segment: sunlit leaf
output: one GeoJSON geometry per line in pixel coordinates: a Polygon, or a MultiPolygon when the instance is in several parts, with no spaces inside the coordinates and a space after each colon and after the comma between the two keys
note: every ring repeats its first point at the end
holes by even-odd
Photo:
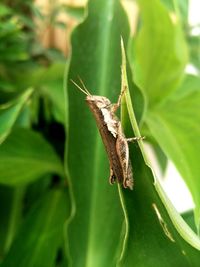
{"type": "Polygon", "coordinates": [[[196,206],[195,210],[196,224],[199,228],[200,214],[200,204],[199,184],[200,170],[198,164],[198,157],[200,146],[199,138],[200,130],[199,124],[200,114],[198,111],[200,102],[199,93],[199,78],[189,75],[187,75],[182,85],[178,87],[179,82],[183,75],[185,65],[187,61],[187,52],[182,34],[178,17],[171,18],[167,9],[157,0],[148,1],[138,0],[141,12],[142,20],[142,27],[136,39],[136,66],[134,74],[135,79],[139,81],[141,87],[146,96],[147,109],[143,118],[144,121],[148,126],[152,135],[158,143],[167,156],[172,159],[180,173],[185,180],[192,194],[196,206]]]}
{"type": "Polygon", "coordinates": [[[195,207],[196,223],[199,227],[200,217],[200,195],[199,191],[200,181],[199,155],[200,147],[200,142],[199,138],[200,134],[200,124],[199,126],[200,116],[199,108],[200,104],[200,90],[190,90],[192,93],[184,95],[178,99],[176,98],[169,101],[148,113],[146,120],[147,123],[151,132],[158,142],[169,158],[171,158],[191,191],[196,208],[195,207]]]}
{"type": "Polygon", "coordinates": [[[179,21],[177,17],[172,18],[167,9],[159,0],[153,0],[149,1],[143,0],[138,0],[140,10],[141,14],[142,24],[138,34],[136,37],[135,52],[134,76],[138,84],[148,98],[148,104],[151,106],[163,101],[169,94],[175,90],[183,75],[185,66],[187,62],[187,48],[184,40],[179,21]]]}
{"type": "MultiPolygon", "coordinates": [[[[156,266],[161,267],[182,266],[199,267],[200,253],[200,241],[197,235],[192,231],[175,210],[163,191],[158,181],[153,176],[151,169],[146,165],[145,154],[141,141],[137,144],[133,144],[130,148],[130,154],[133,166],[133,172],[135,179],[135,186],[133,191],[122,189],[120,186],[119,192],[124,213],[126,220],[126,232],[122,249],[122,256],[118,264],[119,267],[140,266],[151,267],[156,266]]],[[[135,132],[136,136],[140,136],[140,134],[134,114],[129,92],[127,88],[125,95],[126,102],[122,106],[122,119],[123,125],[127,133],[135,132]]],[[[128,86],[127,82],[126,73],[125,55],[123,52],[122,81],[123,85],[128,86]]]]}

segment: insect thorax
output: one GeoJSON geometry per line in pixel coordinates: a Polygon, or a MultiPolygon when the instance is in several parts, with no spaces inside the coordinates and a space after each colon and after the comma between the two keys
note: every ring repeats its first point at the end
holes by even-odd
{"type": "Polygon", "coordinates": [[[106,108],[102,108],[101,110],[104,120],[105,124],[106,124],[108,129],[112,134],[115,138],[117,137],[118,129],[119,120],[118,119],[115,115],[114,117],[110,110],[106,108]]]}

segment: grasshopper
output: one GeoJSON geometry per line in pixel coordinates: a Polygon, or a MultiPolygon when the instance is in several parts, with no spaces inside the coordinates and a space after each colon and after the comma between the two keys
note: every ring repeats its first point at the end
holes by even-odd
{"type": "Polygon", "coordinates": [[[113,105],[109,99],[103,96],[92,95],[85,86],[81,79],[80,80],[83,87],[82,89],[77,83],[72,80],[71,81],[78,89],[86,95],[86,102],[95,118],[97,126],[101,135],[107,154],[109,159],[110,167],[110,175],[109,180],[110,184],[114,184],[117,181],[123,184],[123,187],[126,188],[133,189],[133,175],[131,162],[129,156],[129,151],[128,142],[141,139],[141,137],[126,138],[123,132],[120,120],[118,118],[115,113],[120,106],[122,97],[126,89],[126,87],[122,90],[118,98],[118,102],[113,105]]]}

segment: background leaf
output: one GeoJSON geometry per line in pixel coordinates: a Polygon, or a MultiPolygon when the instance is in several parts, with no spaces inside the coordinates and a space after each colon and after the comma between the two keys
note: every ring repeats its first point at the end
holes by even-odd
{"type": "Polygon", "coordinates": [[[26,102],[32,92],[32,89],[28,90],[23,94],[23,95],[19,97],[16,102],[7,106],[9,107],[0,107],[0,143],[2,143],[11,130],[12,127],[16,121],[23,106],[26,102]]]}
{"type": "Polygon", "coordinates": [[[172,20],[169,14],[169,12],[162,3],[158,0],[147,1],[143,0],[138,0],[140,10],[141,14],[142,24],[141,28],[135,40],[135,55],[134,74],[137,83],[144,92],[148,99],[148,102],[150,106],[154,105],[163,100],[172,92],[175,90],[182,77],[185,66],[187,62],[187,49],[180,26],[176,17],[172,20]]]}
{"type": "Polygon", "coordinates": [[[200,221],[200,196],[199,192],[200,182],[200,173],[198,156],[200,149],[200,142],[199,138],[200,132],[200,128],[199,124],[200,118],[200,112],[198,112],[200,100],[200,91],[195,91],[195,90],[187,95],[174,100],[170,100],[158,108],[149,112],[148,116],[146,119],[148,125],[151,132],[165,152],[173,161],[184,179],[192,194],[195,204],[196,224],[199,225],[200,221]],[[194,145],[191,145],[191,141],[194,145]]]}
{"type": "Polygon", "coordinates": [[[24,187],[20,187],[14,188],[3,186],[1,184],[0,189],[0,219],[1,217],[0,226],[0,254],[2,259],[4,256],[8,251],[15,235],[19,227],[21,221],[22,215],[22,210],[23,202],[22,202],[24,195],[24,187]]]}
{"type": "Polygon", "coordinates": [[[142,18],[142,26],[136,38],[136,52],[135,59],[136,65],[134,75],[135,79],[139,82],[145,96],[146,104],[146,109],[143,116],[144,130],[147,125],[149,129],[148,137],[153,138],[157,141],[163,151],[174,163],[186,182],[192,194],[195,205],[195,221],[198,229],[200,220],[199,182],[200,170],[198,164],[198,156],[200,147],[199,140],[199,113],[198,109],[200,101],[199,96],[199,77],[195,77],[191,75],[187,75],[181,85],[179,82],[182,78],[184,74],[184,68],[187,61],[187,52],[186,45],[181,28],[180,20],[178,19],[178,15],[174,14],[177,20],[172,19],[169,12],[162,3],[157,0],[148,1],[138,0],[142,18]],[[195,145],[191,145],[191,140],[195,145]]]}
{"type": "Polygon", "coordinates": [[[24,129],[18,129],[12,130],[12,132],[1,146],[0,149],[0,183],[7,185],[11,185],[26,184],[31,182],[36,179],[39,179],[43,174],[48,173],[55,173],[63,175],[63,170],[62,165],[60,160],[48,142],[43,139],[40,134],[37,133],[30,130],[24,129]]]}
{"type": "Polygon", "coordinates": [[[17,237],[13,243],[11,248],[4,261],[0,266],[3,267],[14,267],[12,266],[31,267],[37,266],[44,267],[51,267],[55,266],[56,256],[59,248],[61,248],[64,231],[64,224],[68,214],[69,210],[67,202],[67,194],[63,190],[55,189],[57,190],[52,190],[38,201],[29,213],[23,223],[17,237]]]}

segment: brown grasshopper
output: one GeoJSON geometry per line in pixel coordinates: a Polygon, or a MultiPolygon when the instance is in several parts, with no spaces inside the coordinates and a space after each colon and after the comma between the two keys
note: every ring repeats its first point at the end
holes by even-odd
{"type": "Polygon", "coordinates": [[[86,95],[86,101],[90,109],[94,116],[106,150],[109,159],[110,167],[110,175],[109,180],[112,185],[116,180],[120,183],[123,183],[123,187],[126,188],[133,189],[133,178],[132,167],[131,162],[129,158],[129,151],[128,142],[131,142],[135,140],[141,139],[141,137],[126,138],[123,132],[120,120],[118,118],[115,114],[120,105],[122,96],[126,89],[122,90],[118,98],[118,102],[113,105],[107,97],[101,96],[91,95],[85,86],[81,79],[80,80],[83,87],[82,89],[78,84],[71,80],[74,85],[81,91],[86,95]]]}

